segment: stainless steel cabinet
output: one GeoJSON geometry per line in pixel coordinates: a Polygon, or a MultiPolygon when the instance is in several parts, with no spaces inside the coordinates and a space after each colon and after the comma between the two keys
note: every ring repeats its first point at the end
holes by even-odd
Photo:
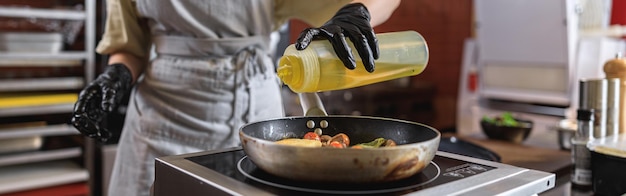
{"type": "MultiPolygon", "coordinates": [[[[38,67],[50,70],[59,70],[63,73],[70,69],[78,67],[83,72],[73,76],[66,75],[45,77],[0,77],[0,119],[4,119],[0,123],[0,194],[79,182],[87,182],[90,175],[85,163],[87,141],[81,136],[77,130],[66,122],[61,121],[49,122],[31,117],[36,116],[60,116],[64,119],[70,114],[79,91],[85,84],[93,79],[95,68],[95,0],[84,0],[81,4],[81,9],[45,8],[38,8],[5,4],[0,4],[0,17],[27,20],[41,19],[79,22],[81,26],[80,33],[81,39],[84,43],[84,50],[63,49],[58,51],[45,52],[34,50],[7,50],[9,42],[16,38],[0,40],[0,44],[4,44],[4,49],[0,46],[0,70],[15,69],[23,69],[27,67],[38,67]],[[54,148],[43,148],[48,138],[69,138],[56,141],[58,145],[54,148]],[[64,145],[72,138],[78,138],[77,145],[64,145]]],[[[26,40],[30,44],[41,44],[31,38],[26,40]]],[[[18,32],[13,35],[27,34],[26,32],[18,32]]],[[[35,46],[37,50],[45,46],[35,46]]],[[[27,44],[17,44],[22,47],[27,44]]],[[[9,71],[0,71],[5,74],[9,71]]]]}

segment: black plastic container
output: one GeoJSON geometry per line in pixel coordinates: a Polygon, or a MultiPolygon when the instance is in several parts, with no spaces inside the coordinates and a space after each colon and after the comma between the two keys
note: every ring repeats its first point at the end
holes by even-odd
{"type": "Polygon", "coordinates": [[[621,135],[608,137],[591,141],[588,146],[591,152],[592,184],[593,186],[593,191],[595,195],[605,195],[609,196],[626,194],[626,134],[619,134],[621,135]]]}

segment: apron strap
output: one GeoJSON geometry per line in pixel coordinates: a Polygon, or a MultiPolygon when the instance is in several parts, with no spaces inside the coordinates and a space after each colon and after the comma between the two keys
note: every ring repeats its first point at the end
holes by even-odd
{"type": "Polygon", "coordinates": [[[154,36],[153,41],[155,45],[155,51],[159,54],[182,56],[222,57],[235,55],[236,53],[245,48],[252,46],[265,50],[269,48],[268,37],[260,36],[256,36],[237,38],[223,38],[217,39],[184,37],[176,36],[154,36]]]}

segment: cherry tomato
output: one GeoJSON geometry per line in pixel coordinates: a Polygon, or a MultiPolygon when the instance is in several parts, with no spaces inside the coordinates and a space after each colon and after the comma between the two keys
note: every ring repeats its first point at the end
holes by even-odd
{"type": "Polygon", "coordinates": [[[351,148],[356,149],[363,149],[363,146],[361,145],[354,145],[356,146],[352,146],[351,148]]]}
{"type": "Polygon", "coordinates": [[[328,146],[330,147],[337,148],[345,148],[344,144],[341,143],[336,141],[331,141],[333,142],[330,142],[328,146]]]}
{"type": "Polygon", "coordinates": [[[313,132],[308,132],[304,135],[303,139],[307,139],[320,141],[320,136],[317,134],[313,132]]]}

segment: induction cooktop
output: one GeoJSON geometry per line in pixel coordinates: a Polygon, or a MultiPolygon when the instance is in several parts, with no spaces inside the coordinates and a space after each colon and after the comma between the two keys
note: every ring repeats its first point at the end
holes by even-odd
{"type": "Polygon", "coordinates": [[[554,187],[555,179],[555,174],[512,166],[505,164],[439,151],[427,168],[412,177],[396,181],[381,183],[323,183],[303,182],[286,179],[271,175],[256,167],[254,163],[248,159],[244,151],[240,147],[228,149],[202,152],[157,158],[155,170],[154,196],[165,195],[492,195],[501,194],[532,195],[540,193],[554,187]]]}

